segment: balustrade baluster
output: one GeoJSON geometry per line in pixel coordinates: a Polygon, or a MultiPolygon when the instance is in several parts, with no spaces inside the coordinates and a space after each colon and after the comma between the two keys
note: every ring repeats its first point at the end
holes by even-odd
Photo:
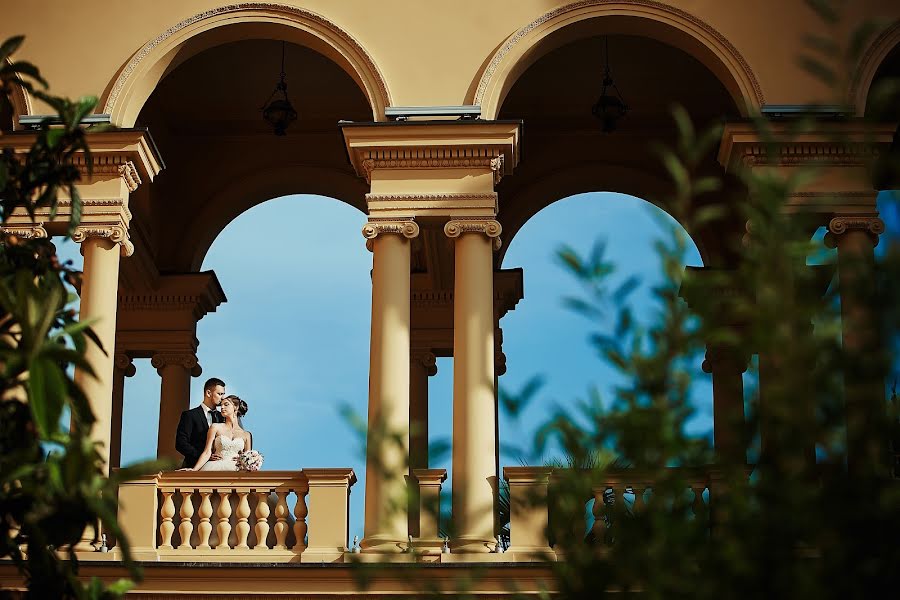
{"type": "Polygon", "coordinates": [[[282,550],[286,549],[286,542],[288,531],[287,517],[288,513],[288,508],[286,498],[288,492],[277,491],[277,501],[275,511],[276,522],[274,526],[274,530],[276,541],[274,549],[278,550],[282,550]]]}
{"type": "Polygon", "coordinates": [[[646,488],[640,487],[633,487],[634,497],[634,501],[632,506],[632,510],[633,514],[636,514],[644,509],[645,505],[643,496],[646,488]]]}
{"type": "Polygon", "coordinates": [[[193,489],[188,490],[179,490],[182,497],[182,503],[180,513],[181,520],[178,528],[181,540],[178,550],[193,550],[190,542],[190,538],[193,532],[193,525],[191,520],[194,513],[194,509],[192,499],[193,489]]]}
{"type": "Polygon", "coordinates": [[[172,498],[174,490],[162,490],[163,501],[160,511],[160,530],[161,542],[159,547],[162,549],[173,549],[171,542],[175,527],[173,523],[173,518],[175,514],[175,509],[174,502],[172,498]]]}
{"type": "Polygon", "coordinates": [[[239,500],[236,511],[237,522],[235,526],[237,537],[235,549],[249,549],[247,542],[250,530],[248,519],[251,513],[248,500],[249,490],[237,490],[239,500]]]}
{"type": "Polygon", "coordinates": [[[210,500],[211,490],[200,490],[201,500],[198,513],[199,517],[198,529],[199,539],[197,550],[210,550],[209,540],[212,529],[210,519],[212,515],[212,505],[210,500]]]}
{"type": "Polygon", "coordinates": [[[306,519],[308,512],[305,498],[308,490],[296,490],[297,498],[297,503],[294,510],[295,519],[294,528],[294,532],[296,540],[293,550],[297,552],[301,552],[306,548],[305,539],[308,530],[306,519]]]}
{"type": "Polygon", "coordinates": [[[258,499],[255,516],[256,518],[255,531],[257,543],[254,547],[254,551],[264,551],[268,550],[267,539],[270,528],[268,521],[270,510],[268,503],[269,490],[265,490],[261,491],[257,490],[256,493],[258,499]]]}
{"type": "Polygon", "coordinates": [[[592,531],[595,543],[605,543],[606,527],[605,517],[606,509],[604,498],[605,488],[596,488],[594,491],[594,503],[592,509],[592,514],[594,518],[594,522],[592,527],[592,531]]]}
{"type": "Polygon", "coordinates": [[[219,490],[220,501],[217,513],[218,520],[217,527],[218,543],[215,549],[218,551],[226,551],[230,550],[228,541],[231,531],[230,517],[232,512],[229,499],[231,490],[219,490]]]}
{"type": "Polygon", "coordinates": [[[703,501],[703,493],[705,489],[705,484],[695,484],[691,486],[691,488],[694,494],[692,505],[693,514],[699,519],[705,511],[705,504],[703,501]]]}

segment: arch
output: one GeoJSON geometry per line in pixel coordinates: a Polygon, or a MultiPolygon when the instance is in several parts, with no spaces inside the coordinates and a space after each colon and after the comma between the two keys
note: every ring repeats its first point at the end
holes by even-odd
{"type": "MultiPolygon", "coordinates": [[[[672,216],[667,208],[648,199],[664,197],[672,185],[651,172],[625,165],[600,164],[588,162],[555,171],[523,186],[522,191],[513,198],[501,197],[501,222],[504,234],[504,242],[497,254],[498,265],[502,264],[506,253],[515,237],[525,224],[550,205],[575,195],[594,192],[615,192],[638,198],[655,206],[672,216]],[[520,210],[509,210],[517,206],[520,210]]],[[[678,221],[697,248],[704,264],[709,264],[709,257],[701,240],[685,224],[678,221]]]]}
{"type": "Polygon", "coordinates": [[[857,116],[864,116],[869,93],[875,76],[879,68],[892,50],[900,43],[900,19],[881,31],[862,55],[860,59],[849,89],[849,99],[853,106],[857,116]]]}
{"type": "MultiPolygon", "coordinates": [[[[17,122],[16,117],[26,115],[30,115],[33,113],[31,96],[25,88],[20,85],[12,85],[9,97],[13,112],[12,116],[12,126],[14,130],[21,128],[17,122]]],[[[7,64],[13,64],[9,58],[5,58],[7,64]]]]}
{"type": "Polygon", "coordinates": [[[369,53],[348,33],[324,17],[302,8],[274,3],[246,2],[214,8],[183,20],[147,43],[133,55],[104,93],[103,112],[111,115],[112,123],[124,127],[133,126],[142,107],[162,78],[184,60],[210,47],[247,38],[249,32],[255,37],[279,39],[311,48],[332,60],[351,76],[364,93],[372,108],[374,120],[384,120],[384,108],[392,104],[386,81],[369,53]]]}
{"type": "Polygon", "coordinates": [[[318,167],[286,166],[255,172],[245,177],[227,181],[204,205],[204,209],[186,226],[183,239],[192,241],[183,248],[177,260],[186,271],[199,271],[206,255],[216,238],[229,223],[248,210],[268,200],[294,194],[310,194],[331,197],[350,205],[365,213],[364,195],[367,188],[360,179],[343,171],[318,167]]]}
{"type": "Polygon", "coordinates": [[[512,35],[495,53],[482,74],[471,103],[481,106],[482,114],[487,119],[496,119],[506,95],[520,75],[532,64],[549,51],[586,34],[579,35],[578,27],[596,19],[608,19],[611,33],[627,34],[653,38],[683,50],[700,61],[723,83],[743,116],[757,112],[764,103],[764,96],[758,80],[741,54],[725,37],[704,21],[680,9],[652,0],[582,0],[547,12],[512,35]]]}

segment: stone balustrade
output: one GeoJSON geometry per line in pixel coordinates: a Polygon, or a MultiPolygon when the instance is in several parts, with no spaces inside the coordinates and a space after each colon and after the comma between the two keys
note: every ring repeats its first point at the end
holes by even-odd
{"type": "Polygon", "coordinates": [[[357,478],[351,469],[305,469],[301,471],[221,472],[165,472],[124,483],[119,488],[119,522],[129,539],[135,559],[176,562],[340,562],[347,550],[349,493],[357,478]]]}
{"type": "MultiPolygon", "coordinates": [[[[510,547],[506,553],[509,560],[520,561],[555,559],[559,553],[554,551],[549,536],[552,513],[547,498],[555,483],[572,472],[554,468],[525,466],[521,467],[504,467],[503,473],[510,489],[510,547]]],[[[657,482],[652,474],[636,469],[608,469],[601,474],[588,470],[583,471],[584,477],[591,478],[591,497],[585,498],[586,518],[566,525],[571,535],[589,542],[606,539],[607,527],[615,507],[624,508],[626,513],[634,514],[652,507],[652,491],[657,482]]],[[[722,488],[719,482],[720,474],[714,467],[672,468],[672,475],[685,484],[685,494],[691,503],[691,509],[695,515],[703,514],[710,509],[710,496],[722,488]]],[[[746,475],[748,478],[753,466],[746,466],[746,475]]]]}

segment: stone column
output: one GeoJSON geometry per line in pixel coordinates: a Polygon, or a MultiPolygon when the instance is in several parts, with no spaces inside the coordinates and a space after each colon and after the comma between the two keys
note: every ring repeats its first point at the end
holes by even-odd
{"type": "Polygon", "coordinates": [[[362,229],[368,247],[373,253],[369,396],[364,538],[360,547],[367,552],[401,552],[407,544],[408,528],[406,474],[408,470],[409,450],[410,372],[410,283],[411,261],[410,240],[418,235],[419,227],[413,220],[372,220],[362,229]]]}
{"type": "Polygon", "coordinates": [[[497,480],[495,450],[495,366],[493,276],[493,249],[499,247],[500,224],[493,219],[449,220],[444,229],[446,235],[455,240],[453,428],[452,469],[452,508],[457,537],[450,544],[454,552],[471,553],[491,552],[495,544],[494,524],[497,480]]]}
{"type": "Polygon", "coordinates": [[[409,534],[415,538],[420,537],[420,501],[419,496],[420,486],[414,484],[415,480],[413,470],[427,469],[429,460],[428,451],[429,438],[428,433],[428,395],[429,377],[437,374],[436,357],[432,352],[425,350],[414,350],[410,356],[410,438],[409,461],[409,534]]]}
{"type": "Polygon", "coordinates": [[[879,378],[879,336],[875,316],[870,313],[876,291],[874,249],[884,228],[882,220],[874,216],[837,216],[829,222],[826,243],[838,251],[838,274],[841,305],[842,339],[844,355],[844,390],[848,447],[848,466],[852,473],[876,468],[885,461],[886,438],[880,428],[885,419],[885,385],[879,378]]]}
{"type": "Polygon", "coordinates": [[[92,328],[102,347],[89,341],[84,356],[94,371],[93,376],[80,369],[75,370],[75,381],[84,393],[96,419],[90,433],[92,439],[101,443],[100,451],[105,463],[104,469],[108,474],[111,436],[114,359],[118,280],[120,256],[130,254],[132,250],[124,225],[102,227],[78,226],[72,236],[73,240],[80,243],[84,260],[80,307],[80,321],[92,321],[92,328]]]}
{"type": "Polygon", "coordinates": [[[189,408],[191,375],[195,372],[199,375],[199,365],[195,354],[191,352],[161,352],[152,357],[151,364],[157,371],[161,378],[157,457],[161,459],[167,458],[180,462],[182,457],[175,448],[175,436],[181,413],[189,408]]]}
{"type": "Polygon", "coordinates": [[[744,392],[742,375],[747,367],[747,360],[741,359],[733,349],[718,347],[709,347],[702,365],[703,371],[712,375],[713,391],[714,445],[719,461],[731,464],[746,464],[746,429],[744,409],[744,392]]]}
{"type": "Polygon", "coordinates": [[[134,376],[136,372],[132,357],[123,352],[116,352],[114,359],[114,368],[111,425],[111,432],[109,462],[111,469],[121,467],[121,441],[123,418],[123,407],[125,378],[134,376]]]}

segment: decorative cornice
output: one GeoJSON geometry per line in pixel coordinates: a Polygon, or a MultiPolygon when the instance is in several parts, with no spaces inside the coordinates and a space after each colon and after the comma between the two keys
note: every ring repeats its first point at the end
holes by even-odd
{"type": "Polygon", "coordinates": [[[134,251],[134,247],[128,237],[127,229],[121,225],[79,225],[71,235],[72,240],[78,243],[82,243],[89,238],[104,238],[120,245],[122,256],[131,256],[134,251]]]}
{"type": "Polygon", "coordinates": [[[142,182],[138,170],[133,162],[126,153],[111,153],[92,154],[90,168],[87,162],[85,154],[75,154],[71,159],[70,163],[77,167],[82,178],[87,179],[89,175],[94,178],[103,177],[122,177],[130,193],[134,192],[142,182]]]}
{"type": "Polygon", "coordinates": [[[357,54],[374,80],[383,105],[389,107],[392,103],[385,79],[369,54],[354,37],[331,21],[314,12],[294,6],[268,2],[243,2],[217,7],[194,15],[177,23],[143,46],[130,60],[117,79],[105,103],[104,113],[112,114],[119,96],[130,78],[143,60],[155,49],[167,40],[189,26],[204,20],[233,13],[257,10],[279,13],[294,21],[312,23],[324,28],[333,34],[357,54]]]}
{"type": "Polygon", "coordinates": [[[475,94],[473,105],[483,105],[485,92],[494,74],[511,50],[533,31],[542,25],[558,17],[581,9],[605,5],[619,4],[650,8],[671,16],[675,16],[691,23],[716,40],[739,64],[744,75],[750,83],[758,106],[765,105],[765,98],[760,84],[746,59],[728,39],[705,21],[688,12],[665,3],[652,0],[580,0],[555,9],[545,13],[519,30],[497,50],[481,77],[475,94]]]}
{"type": "Polygon", "coordinates": [[[452,202],[462,208],[480,208],[483,204],[477,201],[491,201],[496,202],[499,195],[495,192],[485,192],[483,193],[459,193],[383,194],[368,193],[365,197],[367,203],[400,202],[421,203],[421,205],[414,205],[409,208],[430,208],[429,203],[438,202],[452,202]],[[468,201],[476,201],[476,203],[471,206],[464,204],[468,201]]]}
{"type": "Polygon", "coordinates": [[[362,234],[366,241],[366,246],[369,251],[373,251],[373,242],[375,238],[382,234],[394,234],[401,235],[408,239],[412,239],[418,236],[420,232],[419,226],[413,219],[406,219],[404,220],[370,220],[362,229],[362,234]]]}
{"type": "Polygon", "coordinates": [[[20,238],[27,239],[49,238],[48,233],[43,226],[43,223],[36,223],[31,225],[8,225],[0,227],[0,231],[7,235],[14,235],[20,238]]]}
{"type": "Polygon", "coordinates": [[[465,233],[482,233],[493,240],[494,249],[498,250],[503,243],[499,237],[502,231],[502,227],[498,221],[486,219],[455,219],[447,222],[444,227],[444,234],[451,238],[456,238],[465,233]]]}
{"type": "Polygon", "coordinates": [[[124,371],[124,377],[133,377],[136,373],[136,369],[133,363],[132,357],[123,352],[117,352],[114,356],[114,365],[117,370],[124,371]]]}
{"type": "Polygon", "coordinates": [[[366,182],[371,184],[371,172],[376,169],[436,169],[459,168],[486,168],[492,171],[495,184],[499,183],[503,176],[504,154],[497,154],[492,156],[490,152],[480,149],[488,155],[479,157],[466,156],[461,153],[449,152],[440,152],[435,149],[432,157],[421,157],[421,153],[416,151],[402,152],[400,157],[394,158],[364,158],[361,162],[366,182]]]}
{"type": "Polygon", "coordinates": [[[880,154],[879,149],[871,144],[867,143],[848,143],[823,141],[811,143],[789,143],[779,144],[775,152],[770,152],[770,147],[762,143],[749,144],[743,148],[740,157],[741,162],[748,166],[774,165],[781,166],[811,165],[846,166],[860,166],[867,165],[880,154]]]}
{"type": "Polygon", "coordinates": [[[164,368],[168,366],[180,366],[187,370],[191,371],[198,366],[198,361],[195,354],[188,352],[162,352],[154,355],[151,359],[151,364],[161,375],[164,368]]]}
{"type": "Polygon", "coordinates": [[[434,353],[428,350],[412,350],[410,354],[410,361],[412,362],[421,364],[425,369],[427,375],[432,376],[437,375],[437,370],[436,357],[434,353]]]}

